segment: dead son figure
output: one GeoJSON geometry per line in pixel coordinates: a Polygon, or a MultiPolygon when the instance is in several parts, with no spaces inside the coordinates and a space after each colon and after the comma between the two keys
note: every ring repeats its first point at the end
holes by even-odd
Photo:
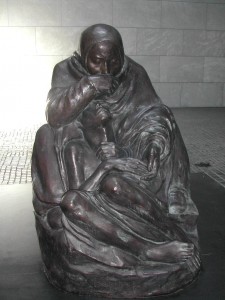
{"type": "Polygon", "coordinates": [[[157,95],[145,70],[138,64],[124,54],[122,39],[118,31],[109,25],[97,24],[88,28],[82,33],[80,41],[80,54],[75,52],[72,56],[56,65],[53,72],[52,86],[49,92],[46,112],[48,124],[43,125],[37,132],[32,156],[33,198],[37,230],[46,276],[53,285],[62,290],[82,294],[94,294],[109,297],[137,298],[171,293],[191,283],[196,277],[200,268],[198,237],[196,225],[198,212],[190,196],[188,156],[178,128],[170,109],[164,105],[157,95]]]}

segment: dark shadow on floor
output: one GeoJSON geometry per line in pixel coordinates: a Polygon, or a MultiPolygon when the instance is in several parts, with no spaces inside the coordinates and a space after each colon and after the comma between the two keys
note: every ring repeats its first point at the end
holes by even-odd
{"type": "MultiPolygon", "coordinates": [[[[1,186],[0,196],[1,200],[0,220],[0,300],[68,300],[72,299],[89,300],[95,300],[98,298],[85,296],[79,297],[76,295],[66,294],[56,290],[48,283],[42,271],[42,267],[39,248],[34,227],[34,223],[33,210],[31,200],[32,196],[31,189],[31,184],[23,185],[1,186]]],[[[198,174],[192,174],[192,197],[198,207],[200,215],[198,225],[199,230],[203,269],[197,281],[178,294],[165,297],[156,297],[152,299],[203,300],[207,299],[216,300],[220,300],[225,299],[225,189],[204,174],[200,173],[198,174]]]]}

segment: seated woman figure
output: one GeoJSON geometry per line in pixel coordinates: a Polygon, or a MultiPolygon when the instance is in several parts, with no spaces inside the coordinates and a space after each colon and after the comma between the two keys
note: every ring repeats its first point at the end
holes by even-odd
{"type": "Polygon", "coordinates": [[[73,292],[104,295],[114,297],[146,297],[150,295],[167,294],[181,288],[189,283],[197,276],[200,266],[198,239],[196,224],[198,213],[190,195],[189,176],[189,161],[183,141],[172,113],[158,97],[144,68],[125,56],[121,37],[118,31],[109,25],[97,24],[88,28],[82,33],[80,41],[80,52],[57,64],[53,70],[52,87],[49,92],[46,112],[48,123],[38,130],[34,145],[32,161],[32,170],[36,224],[46,275],[51,283],[61,289],[73,292]]]}

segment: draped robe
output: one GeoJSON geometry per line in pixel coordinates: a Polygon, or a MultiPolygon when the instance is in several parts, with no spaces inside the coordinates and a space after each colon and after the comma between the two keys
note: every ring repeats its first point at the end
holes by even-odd
{"type": "MultiPolygon", "coordinates": [[[[164,105],[157,95],[145,70],[130,58],[126,57],[123,68],[117,76],[119,86],[112,95],[91,101],[87,106],[77,110],[75,114],[66,116],[61,111],[66,100],[72,92],[75,100],[82,98],[82,79],[89,74],[82,65],[78,53],[56,65],[53,75],[52,86],[48,96],[47,112],[48,128],[54,137],[54,147],[58,162],[61,187],[55,187],[55,195],[50,193],[46,196],[34,151],[32,169],[34,192],[34,203],[38,235],[47,277],[57,287],[68,291],[86,293],[98,293],[106,296],[116,292],[116,297],[136,297],[170,293],[178,288],[191,282],[198,272],[194,261],[198,253],[198,239],[196,225],[198,211],[191,199],[189,181],[189,161],[183,141],[172,113],[169,108],[164,105]],[[112,115],[111,126],[113,130],[113,139],[117,146],[123,149],[124,156],[140,160],[147,164],[147,158],[146,153],[148,146],[155,143],[160,149],[160,166],[157,176],[149,180],[138,178],[125,172],[124,176],[136,190],[146,194],[154,213],[150,215],[136,207],[126,207],[114,202],[97,188],[93,192],[82,190],[77,186],[76,191],[84,201],[91,209],[90,223],[70,219],[60,208],[60,197],[68,193],[72,195],[73,191],[69,186],[64,154],[65,145],[72,140],[84,143],[93,154],[100,140],[93,146],[89,140],[88,133],[91,129],[86,122],[87,116],[95,115],[96,103],[107,104],[112,115]],[[116,244],[107,236],[105,240],[98,238],[98,231],[104,231],[105,219],[120,229],[121,239],[125,241],[128,234],[151,247],[176,240],[195,244],[194,256],[184,263],[168,263],[143,259],[135,254],[133,250],[116,244]],[[181,214],[173,211],[173,197],[177,192],[182,194],[185,200],[181,204],[181,214]],[[94,221],[95,215],[102,216],[98,223],[94,221]]],[[[86,180],[94,172],[97,162],[93,167],[91,163],[84,170],[86,180]]]]}

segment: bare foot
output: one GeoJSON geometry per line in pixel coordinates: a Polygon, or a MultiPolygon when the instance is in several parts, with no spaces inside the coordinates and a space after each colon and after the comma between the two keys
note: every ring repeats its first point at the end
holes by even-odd
{"type": "Polygon", "coordinates": [[[185,243],[177,241],[172,241],[174,242],[170,242],[163,244],[157,246],[152,249],[148,249],[145,253],[147,257],[148,258],[157,261],[172,263],[173,262],[184,262],[193,255],[194,251],[194,245],[190,243],[185,243]]]}

